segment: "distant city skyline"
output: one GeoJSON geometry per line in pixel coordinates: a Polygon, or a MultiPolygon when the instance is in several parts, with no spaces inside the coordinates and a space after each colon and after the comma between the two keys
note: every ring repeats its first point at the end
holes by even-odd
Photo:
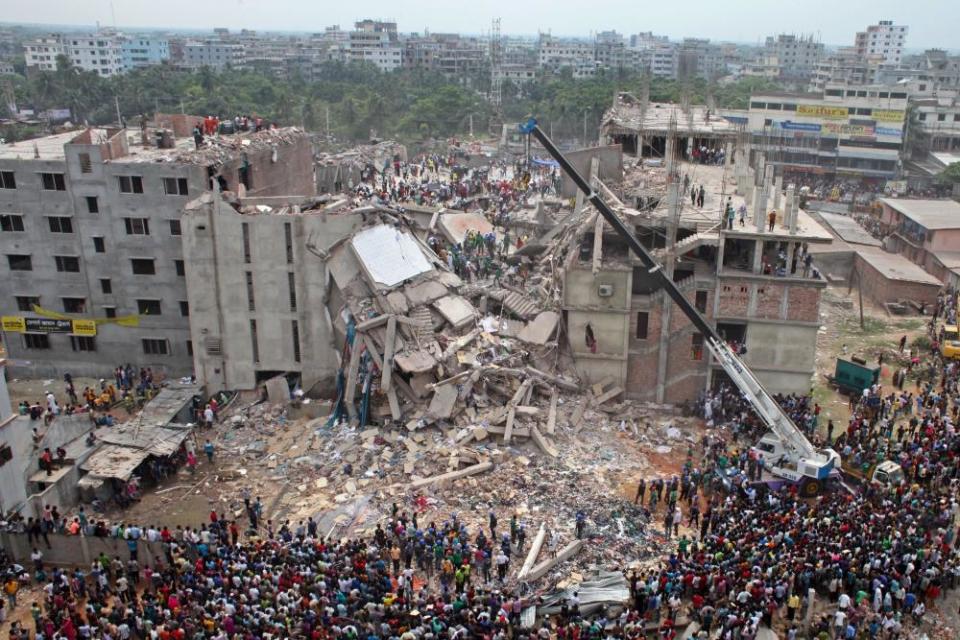
{"type": "Polygon", "coordinates": [[[604,0],[561,7],[545,0],[511,3],[500,0],[459,5],[440,5],[434,2],[405,4],[401,14],[396,3],[369,0],[358,13],[359,6],[318,4],[304,0],[232,0],[228,2],[210,2],[203,0],[167,0],[158,14],[156,1],[136,0],[91,0],[80,4],[71,0],[50,0],[40,3],[14,3],[4,11],[3,22],[45,27],[115,25],[122,29],[211,30],[218,27],[240,30],[311,32],[336,24],[347,30],[358,19],[369,18],[397,21],[399,32],[456,32],[480,35],[489,32],[492,19],[500,16],[503,35],[533,35],[545,31],[560,36],[586,37],[593,33],[614,29],[625,35],[649,31],[675,39],[698,37],[747,44],[762,43],[766,36],[782,33],[813,34],[828,46],[852,45],[856,32],[882,19],[910,26],[907,47],[911,50],[930,48],[957,49],[955,26],[960,23],[960,5],[942,0],[918,0],[908,3],[880,0],[872,2],[828,2],[824,0],[807,0],[798,12],[784,12],[783,5],[755,0],[731,0],[725,3],[692,0],[682,3],[630,3],[623,0],[604,0]]]}

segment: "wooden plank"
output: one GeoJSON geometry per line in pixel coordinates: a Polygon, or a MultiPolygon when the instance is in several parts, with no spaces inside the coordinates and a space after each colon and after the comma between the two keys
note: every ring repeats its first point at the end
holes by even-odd
{"type": "Polygon", "coordinates": [[[548,374],[530,366],[523,368],[527,373],[543,379],[565,390],[575,392],[580,392],[582,388],[578,384],[568,379],[548,374]]]}
{"type": "Polygon", "coordinates": [[[534,581],[539,579],[560,563],[565,561],[575,555],[580,551],[584,544],[584,540],[574,540],[563,548],[554,558],[550,558],[533,567],[526,576],[527,581],[534,581]]]}
{"type": "MultiPolygon", "coordinates": [[[[513,437],[529,437],[530,433],[528,427],[520,426],[515,426],[513,430],[513,437]]],[[[505,431],[505,427],[501,426],[491,426],[486,427],[489,434],[504,435],[505,431]]]]}
{"type": "Polygon", "coordinates": [[[558,394],[555,388],[551,390],[550,408],[547,421],[546,430],[547,434],[551,435],[555,435],[557,412],[558,398],[558,394]]]}
{"type": "Polygon", "coordinates": [[[391,384],[396,335],[397,323],[395,315],[390,315],[387,325],[384,349],[381,384],[381,389],[385,392],[391,389],[391,384]]]}
{"type": "Polygon", "coordinates": [[[375,343],[369,334],[363,334],[363,340],[369,354],[378,368],[383,369],[383,361],[379,354],[375,343]]]}
{"type": "Polygon", "coordinates": [[[416,480],[410,484],[410,488],[416,489],[433,484],[461,478],[484,472],[490,470],[494,466],[492,462],[484,462],[457,470],[422,479],[416,480]]]}
{"type": "Polygon", "coordinates": [[[559,452],[540,432],[536,425],[532,425],[530,428],[530,433],[534,442],[545,455],[555,458],[559,456],[559,452]]]}
{"type": "Polygon", "coordinates": [[[542,522],[537,533],[533,540],[531,547],[521,568],[516,578],[522,581],[533,567],[539,553],[545,540],[546,532],[544,524],[542,522]]]}
{"type": "Polygon", "coordinates": [[[611,389],[607,391],[600,396],[596,398],[595,402],[599,405],[604,403],[619,395],[623,393],[623,388],[616,386],[611,389]]]}

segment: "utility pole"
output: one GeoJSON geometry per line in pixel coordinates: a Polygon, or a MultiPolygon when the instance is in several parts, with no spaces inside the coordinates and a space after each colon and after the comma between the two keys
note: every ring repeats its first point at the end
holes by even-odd
{"type": "Polygon", "coordinates": [[[469,135],[471,139],[474,137],[473,120],[473,113],[469,113],[469,135]]]}
{"type": "Polygon", "coordinates": [[[119,105],[119,100],[118,96],[115,96],[115,104],[118,126],[122,128],[124,127],[119,105]]]}
{"type": "Polygon", "coordinates": [[[185,114],[184,104],[182,98],[180,100],[180,106],[181,114],[185,114]]]}
{"type": "Polygon", "coordinates": [[[582,144],[585,148],[587,145],[587,111],[585,110],[583,114],[583,131],[582,144]]]}
{"type": "Polygon", "coordinates": [[[326,105],[325,114],[325,134],[327,143],[331,142],[330,141],[330,110],[329,105],[326,105]]]}

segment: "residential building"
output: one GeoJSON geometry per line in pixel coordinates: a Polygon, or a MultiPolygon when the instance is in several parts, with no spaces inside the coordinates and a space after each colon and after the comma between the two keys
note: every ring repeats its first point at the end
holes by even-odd
{"type": "Polygon", "coordinates": [[[58,134],[0,146],[0,315],[4,316],[7,351],[17,375],[58,377],[67,372],[80,376],[101,376],[122,361],[172,376],[190,375],[193,365],[186,278],[190,266],[185,263],[181,246],[181,211],[188,201],[217,184],[220,189],[257,196],[315,194],[310,137],[297,129],[285,129],[239,134],[246,142],[241,148],[230,135],[211,139],[198,150],[190,134],[199,117],[176,115],[158,117],[163,129],[131,130],[95,128],[58,134]]]}
{"type": "Polygon", "coordinates": [[[556,72],[563,68],[573,68],[576,74],[588,74],[587,69],[596,67],[594,58],[595,52],[594,44],[586,41],[569,39],[559,39],[547,34],[540,34],[537,46],[538,65],[540,69],[556,72]]]}
{"type": "Polygon", "coordinates": [[[897,86],[866,86],[830,85],[821,93],[772,93],[756,94],[751,97],[747,126],[755,153],[765,153],[767,161],[787,172],[841,176],[851,178],[885,180],[897,177],[900,170],[900,154],[903,147],[908,92],[897,86]]]}
{"type": "Polygon", "coordinates": [[[724,75],[725,69],[723,55],[720,46],[712,43],[708,39],[690,38],[685,38],[677,47],[677,78],[681,79],[688,78],[700,78],[712,80],[724,75]]]}
{"type": "Polygon", "coordinates": [[[815,65],[809,87],[811,91],[824,91],[827,85],[837,84],[860,85],[872,83],[876,74],[876,65],[869,62],[857,53],[856,48],[841,48],[823,58],[815,65]]]}
{"type": "Polygon", "coordinates": [[[133,35],[123,40],[121,44],[122,63],[124,71],[161,64],[170,59],[169,41],[165,38],[158,38],[139,35],[133,35]]]}
{"type": "Polygon", "coordinates": [[[601,32],[596,35],[594,58],[596,62],[600,67],[612,70],[621,70],[627,68],[627,50],[625,37],[614,30],[601,32]]]}
{"type": "Polygon", "coordinates": [[[183,68],[196,69],[206,67],[218,70],[228,67],[235,68],[243,68],[246,63],[245,49],[243,44],[215,39],[191,40],[184,42],[180,50],[180,58],[176,63],[183,68]]]}
{"type": "Polygon", "coordinates": [[[57,55],[64,55],[75,68],[93,72],[105,77],[111,77],[136,68],[162,63],[170,58],[169,42],[164,38],[141,35],[127,35],[108,30],[102,30],[93,34],[53,34],[25,42],[23,46],[27,69],[48,70],[57,70],[57,55]]]}
{"type": "Polygon", "coordinates": [[[895,25],[891,20],[882,20],[877,24],[868,26],[865,31],[856,33],[854,46],[858,55],[863,59],[873,58],[877,59],[883,64],[896,65],[900,64],[905,50],[908,27],[903,25],[895,25]]]}
{"type": "Polygon", "coordinates": [[[889,249],[904,256],[944,283],[956,280],[955,270],[960,268],[960,202],[948,199],[936,200],[883,198],[879,200],[881,207],[879,220],[885,232],[889,234],[887,241],[889,249]]]}
{"type": "Polygon", "coordinates": [[[772,57],[776,59],[779,69],[779,80],[806,84],[810,79],[817,65],[824,56],[824,45],[811,35],[781,34],[766,38],[763,55],[768,59],[772,57]]]}
{"type": "Polygon", "coordinates": [[[66,49],[59,35],[53,34],[24,42],[23,48],[27,71],[34,69],[44,71],[52,71],[58,69],[57,60],[58,55],[66,55],[66,49]]]}

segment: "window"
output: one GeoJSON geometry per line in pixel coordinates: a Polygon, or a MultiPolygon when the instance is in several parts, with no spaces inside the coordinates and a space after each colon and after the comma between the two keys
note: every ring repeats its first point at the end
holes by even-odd
{"type": "Polygon", "coordinates": [[[19,311],[32,312],[34,305],[39,306],[40,300],[39,296],[16,296],[17,307],[19,311]]]}
{"type": "Polygon", "coordinates": [[[186,178],[163,178],[164,190],[167,195],[173,195],[184,196],[188,195],[188,183],[186,178]]]}
{"type": "Polygon", "coordinates": [[[940,113],[942,114],[938,114],[938,121],[940,121],[941,122],[946,120],[946,114],[944,113],[940,113]]]}
{"type": "Polygon", "coordinates": [[[184,260],[175,260],[174,263],[175,263],[176,275],[180,277],[185,277],[185,264],[184,260]]]}
{"type": "Polygon", "coordinates": [[[86,196],[85,199],[88,211],[88,213],[99,213],[99,209],[98,198],[95,196],[86,196]]]}
{"type": "Polygon", "coordinates": [[[87,174],[92,172],[92,163],[90,154],[86,153],[79,153],[78,157],[81,173],[87,174]]]}
{"type": "Polygon", "coordinates": [[[24,224],[22,216],[13,214],[2,214],[0,217],[0,230],[7,232],[20,232],[24,231],[24,224]]]}
{"type": "Polygon", "coordinates": [[[108,278],[104,278],[100,280],[101,289],[103,294],[112,294],[112,280],[108,278]]]}
{"type": "Polygon", "coordinates": [[[919,120],[921,121],[925,121],[926,119],[927,114],[925,113],[920,113],[918,117],[919,120]]]}
{"type": "Polygon", "coordinates": [[[697,310],[701,313],[706,313],[707,299],[708,296],[707,291],[696,291],[695,296],[695,306],[697,310]]]}
{"type": "Polygon", "coordinates": [[[8,254],[7,257],[10,271],[32,271],[32,261],[30,255],[14,254],[8,254]]]}
{"type": "Polygon", "coordinates": [[[291,223],[287,222],[284,225],[286,249],[286,259],[288,264],[292,264],[294,261],[292,235],[292,227],[291,223]]]}
{"type": "Polygon", "coordinates": [[[116,307],[112,306],[105,306],[103,307],[106,318],[116,318],[116,307]]]}
{"type": "Polygon", "coordinates": [[[243,246],[244,262],[248,264],[251,263],[251,253],[250,242],[249,223],[242,223],[242,236],[243,246]]]}
{"type": "Polygon", "coordinates": [[[63,310],[67,313],[85,313],[86,298],[66,297],[62,298],[63,310]]]}
{"type": "Polygon", "coordinates": [[[150,258],[136,258],[131,259],[132,273],[135,275],[155,275],[156,272],[154,259],[150,258]]]}
{"type": "Polygon", "coordinates": [[[295,281],[295,274],[292,272],[288,272],[288,283],[289,295],[290,311],[297,311],[297,299],[295,281]]]}
{"type": "Polygon", "coordinates": [[[11,447],[8,445],[2,445],[0,448],[0,466],[4,465],[8,461],[12,460],[13,455],[11,447]]]}
{"type": "Polygon", "coordinates": [[[193,357],[193,347],[192,340],[187,340],[186,343],[186,348],[187,352],[190,357],[193,357]]]}
{"type": "Polygon", "coordinates": [[[50,343],[49,335],[45,334],[36,334],[26,333],[22,335],[25,349],[42,350],[51,348],[50,343]]]}
{"type": "Polygon", "coordinates": [[[76,352],[96,352],[95,337],[91,336],[78,336],[70,335],[70,341],[72,350],[76,352]]]}
{"type": "Polygon", "coordinates": [[[246,271],[246,285],[248,301],[248,307],[250,311],[255,311],[255,300],[254,291],[253,276],[252,272],[246,271]]]}
{"type": "Polygon", "coordinates": [[[149,220],[146,218],[124,218],[126,233],[129,235],[150,235],[149,226],[149,220]]]}
{"type": "Polygon", "coordinates": [[[94,249],[96,253],[105,253],[105,244],[104,237],[100,236],[95,236],[91,239],[93,240],[94,249]]]}
{"type": "Polygon", "coordinates": [[[131,194],[143,194],[143,184],[141,176],[117,176],[119,189],[120,193],[131,194]]]}
{"type": "Polygon", "coordinates": [[[73,233],[72,225],[72,221],[70,217],[61,217],[51,216],[47,218],[50,230],[53,233],[73,233]]]}
{"type": "Polygon", "coordinates": [[[168,343],[166,339],[148,338],[144,338],[142,341],[142,345],[143,353],[147,355],[169,355],[168,343]]]}
{"type": "Polygon", "coordinates": [[[295,362],[301,362],[301,354],[300,339],[298,321],[293,319],[291,322],[293,349],[294,358],[295,362]]]}
{"type": "Polygon", "coordinates": [[[79,262],[79,258],[74,256],[55,256],[56,268],[58,272],[80,272],[79,262]]]}
{"type": "Polygon", "coordinates": [[[138,299],[137,301],[138,313],[142,315],[161,315],[161,304],[160,300],[150,299],[138,299]]]}
{"type": "Polygon", "coordinates": [[[169,220],[170,232],[172,236],[178,236],[182,235],[182,232],[180,220],[169,220]]]}
{"type": "Polygon", "coordinates": [[[179,301],[179,304],[181,316],[187,317],[190,315],[189,310],[189,305],[188,301],[179,301]]]}
{"type": "Polygon", "coordinates": [[[699,361],[703,359],[703,353],[704,339],[702,333],[695,333],[691,335],[691,359],[699,361]]]}
{"type": "Polygon", "coordinates": [[[647,339],[648,335],[649,321],[649,316],[648,312],[638,312],[636,318],[636,329],[635,338],[639,340],[647,339]]]}
{"type": "Polygon", "coordinates": [[[0,171],[0,189],[16,189],[16,185],[15,174],[13,171],[0,171]]]}
{"type": "Polygon", "coordinates": [[[60,173],[41,173],[41,182],[43,190],[60,191],[66,191],[65,185],[64,174],[60,173]]]}
{"type": "Polygon", "coordinates": [[[250,327],[252,350],[252,356],[253,362],[258,363],[260,362],[256,320],[252,319],[249,321],[250,327]]]}

